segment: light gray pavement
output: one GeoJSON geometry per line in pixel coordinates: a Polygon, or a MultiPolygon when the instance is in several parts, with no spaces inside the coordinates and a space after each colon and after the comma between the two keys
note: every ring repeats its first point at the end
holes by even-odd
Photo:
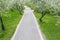
{"type": "Polygon", "coordinates": [[[42,40],[38,31],[37,26],[35,20],[33,16],[33,12],[30,8],[26,7],[24,11],[24,16],[20,25],[19,26],[19,27],[16,33],[14,38],[11,40],[42,40]]]}

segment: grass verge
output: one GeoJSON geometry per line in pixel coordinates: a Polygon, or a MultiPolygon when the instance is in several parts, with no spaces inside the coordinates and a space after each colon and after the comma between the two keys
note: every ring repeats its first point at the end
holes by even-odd
{"type": "Polygon", "coordinates": [[[0,40],[10,40],[10,39],[12,36],[17,26],[17,25],[19,22],[22,16],[22,15],[19,14],[18,10],[14,9],[14,11],[10,10],[6,10],[8,11],[4,14],[2,15],[4,16],[2,16],[5,28],[5,31],[2,31],[1,26],[1,21],[0,24],[0,40]]]}
{"type": "Polygon", "coordinates": [[[40,26],[40,28],[44,34],[46,38],[46,40],[60,40],[60,24],[56,25],[57,21],[57,18],[53,17],[52,15],[46,14],[43,19],[43,22],[40,22],[39,19],[41,15],[40,13],[34,13],[40,26]]]}

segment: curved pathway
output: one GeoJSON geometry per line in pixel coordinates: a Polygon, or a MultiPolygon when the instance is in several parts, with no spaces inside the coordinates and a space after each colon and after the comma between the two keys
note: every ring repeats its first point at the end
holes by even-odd
{"type": "Polygon", "coordinates": [[[37,24],[35,20],[36,20],[34,17],[33,13],[33,9],[32,11],[29,7],[25,7],[24,14],[24,15],[20,24],[19,25],[18,29],[16,30],[15,34],[11,40],[43,40],[42,36],[38,29],[37,24]]]}

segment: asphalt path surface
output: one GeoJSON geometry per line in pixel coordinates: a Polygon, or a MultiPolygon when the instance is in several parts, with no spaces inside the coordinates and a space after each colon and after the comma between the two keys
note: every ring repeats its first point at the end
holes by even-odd
{"type": "Polygon", "coordinates": [[[33,16],[33,10],[32,10],[28,7],[26,7],[24,11],[24,16],[22,20],[21,24],[20,24],[15,36],[13,39],[14,40],[42,40],[38,31],[37,26],[37,25],[33,16]]]}

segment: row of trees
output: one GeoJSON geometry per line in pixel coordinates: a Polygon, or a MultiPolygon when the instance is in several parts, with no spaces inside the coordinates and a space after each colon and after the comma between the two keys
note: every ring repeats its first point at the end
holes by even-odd
{"type": "Polygon", "coordinates": [[[38,12],[42,14],[40,18],[41,23],[42,22],[42,18],[47,14],[56,15],[60,16],[60,0],[0,0],[0,19],[2,27],[2,30],[5,30],[3,21],[2,16],[3,13],[5,13],[7,12],[5,11],[10,9],[12,12],[14,7],[15,8],[16,6],[16,8],[19,12],[21,14],[24,8],[24,5],[28,5],[29,6],[33,9],[36,11],[34,12],[38,12]]]}
{"type": "MultiPolygon", "coordinates": [[[[19,12],[21,14],[22,14],[24,7],[24,3],[23,5],[22,1],[18,0],[0,0],[0,19],[3,32],[5,30],[4,23],[2,18],[3,14],[4,14],[8,11],[5,10],[11,10],[13,12],[14,9],[12,8],[16,8],[19,12]]],[[[7,16],[8,16],[8,15],[7,14],[7,16]]]]}
{"type": "Polygon", "coordinates": [[[40,20],[42,23],[42,18],[47,14],[56,15],[60,16],[60,0],[31,0],[29,4],[31,8],[35,10],[35,12],[41,12],[42,15],[41,16],[40,20]]]}

